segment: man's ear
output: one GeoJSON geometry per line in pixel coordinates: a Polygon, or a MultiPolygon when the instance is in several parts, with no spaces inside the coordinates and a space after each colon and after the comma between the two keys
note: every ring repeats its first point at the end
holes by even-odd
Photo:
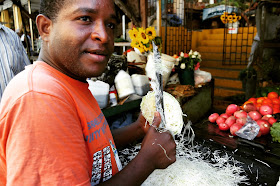
{"type": "Polygon", "coordinates": [[[49,36],[51,31],[52,21],[47,17],[41,14],[39,14],[36,18],[36,23],[38,31],[43,41],[47,41],[49,40],[49,36]]]}

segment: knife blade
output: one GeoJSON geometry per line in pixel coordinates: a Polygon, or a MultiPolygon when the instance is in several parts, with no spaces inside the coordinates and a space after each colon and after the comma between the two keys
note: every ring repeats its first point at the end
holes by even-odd
{"type": "Polygon", "coordinates": [[[161,56],[158,50],[158,48],[156,44],[152,40],[153,48],[154,57],[155,71],[155,78],[156,76],[155,83],[155,91],[154,89],[155,94],[156,106],[156,110],[160,113],[161,117],[161,123],[159,127],[164,129],[165,127],[166,122],[165,119],[164,111],[163,92],[163,80],[162,76],[163,70],[162,72],[161,56]]]}

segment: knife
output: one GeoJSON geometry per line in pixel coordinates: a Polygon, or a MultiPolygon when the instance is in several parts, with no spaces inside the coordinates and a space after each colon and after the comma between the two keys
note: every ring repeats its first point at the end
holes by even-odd
{"type": "Polygon", "coordinates": [[[163,94],[163,88],[162,73],[163,73],[161,61],[161,56],[158,50],[158,48],[154,42],[155,41],[152,41],[153,47],[154,58],[155,70],[155,76],[156,74],[155,83],[155,91],[154,89],[155,94],[156,110],[160,113],[161,117],[161,123],[159,127],[165,129],[166,122],[165,119],[164,111],[163,94]]]}

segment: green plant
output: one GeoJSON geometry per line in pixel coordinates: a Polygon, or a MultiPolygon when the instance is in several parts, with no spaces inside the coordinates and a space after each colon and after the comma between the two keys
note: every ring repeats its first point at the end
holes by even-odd
{"type": "Polygon", "coordinates": [[[255,77],[257,76],[257,72],[253,67],[249,67],[247,68],[246,68],[240,71],[238,78],[238,79],[242,81],[246,79],[252,79],[250,78],[255,77]]]}

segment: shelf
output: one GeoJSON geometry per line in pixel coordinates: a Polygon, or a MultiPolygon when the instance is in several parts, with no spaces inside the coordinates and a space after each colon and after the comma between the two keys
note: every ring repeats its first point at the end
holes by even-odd
{"type": "Polygon", "coordinates": [[[121,115],[122,114],[128,112],[132,110],[140,109],[140,104],[142,99],[138,99],[136,100],[125,102],[125,103],[121,105],[117,105],[112,107],[109,107],[102,109],[102,111],[105,117],[107,118],[121,115]]]}
{"type": "Polygon", "coordinates": [[[131,43],[129,42],[116,42],[115,41],[114,46],[131,46],[131,43]]]}

